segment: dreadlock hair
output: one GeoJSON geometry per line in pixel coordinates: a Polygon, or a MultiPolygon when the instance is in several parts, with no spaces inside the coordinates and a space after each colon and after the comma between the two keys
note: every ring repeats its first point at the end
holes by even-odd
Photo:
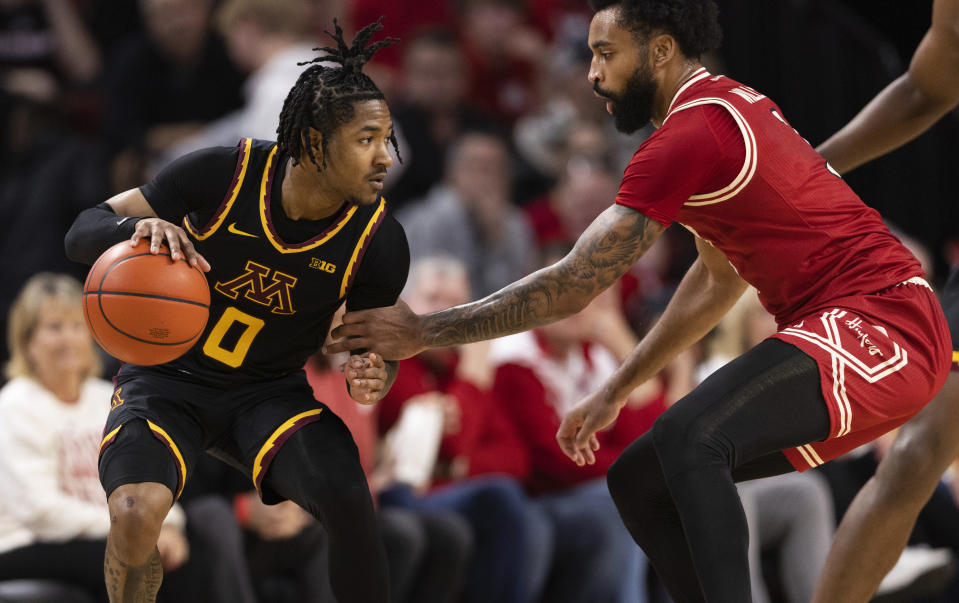
{"type": "Polygon", "coordinates": [[[683,54],[688,57],[697,58],[703,54],[719,47],[722,35],[718,20],[718,8],[714,0],[590,0],[589,5],[597,12],[618,4],[620,11],[618,20],[621,26],[646,41],[655,30],[664,30],[676,39],[683,54]]]}
{"type": "MultiPolygon", "coordinates": [[[[355,117],[355,102],[385,99],[371,78],[362,72],[362,67],[379,50],[397,43],[398,39],[388,37],[369,45],[371,36],[382,29],[382,15],[377,21],[364,27],[349,46],[344,40],[342,29],[334,18],[334,33],[326,32],[336,43],[336,47],[320,47],[313,50],[325,53],[309,61],[298,63],[298,65],[312,65],[303,71],[285,99],[277,130],[278,147],[289,154],[294,166],[298,163],[304,151],[320,172],[326,165],[326,154],[328,142],[338,127],[355,117]],[[310,139],[310,128],[321,133],[322,161],[317,161],[310,139]]],[[[390,140],[399,159],[399,151],[396,136],[391,134],[390,140]]]]}

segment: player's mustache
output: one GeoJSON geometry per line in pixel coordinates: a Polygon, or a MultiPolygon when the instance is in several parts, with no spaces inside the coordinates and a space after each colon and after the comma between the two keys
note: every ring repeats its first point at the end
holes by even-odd
{"type": "Polygon", "coordinates": [[[599,87],[598,81],[594,81],[593,88],[594,92],[599,95],[611,101],[616,102],[619,100],[616,94],[609,91],[604,90],[599,87]]]}

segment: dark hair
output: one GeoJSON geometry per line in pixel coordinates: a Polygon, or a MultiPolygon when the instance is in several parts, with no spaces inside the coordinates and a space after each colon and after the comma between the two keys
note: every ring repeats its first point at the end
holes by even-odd
{"type": "Polygon", "coordinates": [[[656,30],[663,29],[676,39],[683,54],[689,57],[698,58],[701,54],[719,48],[722,36],[721,29],[718,22],[718,8],[714,0],[590,0],[590,7],[597,12],[616,5],[620,6],[619,22],[624,28],[646,39],[656,30]]]}
{"type": "MultiPolygon", "coordinates": [[[[352,120],[355,114],[354,106],[356,102],[384,99],[384,95],[362,70],[363,65],[380,49],[398,43],[398,39],[388,38],[369,44],[371,36],[382,28],[382,16],[376,22],[368,25],[357,34],[350,46],[344,41],[342,29],[334,18],[335,33],[325,32],[336,42],[337,48],[323,47],[313,49],[325,53],[312,60],[298,64],[311,66],[304,70],[285,99],[277,130],[277,139],[280,149],[288,153],[296,166],[305,148],[306,154],[320,172],[326,164],[326,152],[328,141],[339,126],[352,120]],[[320,131],[323,156],[322,162],[318,163],[309,140],[310,128],[320,131]],[[321,63],[339,63],[337,67],[321,63]]],[[[391,135],[390,140],[399,157],[398,145],[395,136],[391,135]]]]}

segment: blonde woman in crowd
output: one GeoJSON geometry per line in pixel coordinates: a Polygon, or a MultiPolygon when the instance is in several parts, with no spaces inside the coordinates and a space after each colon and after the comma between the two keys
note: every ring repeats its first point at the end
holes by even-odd
{"type": "MultiPolygon", "coordinates": [[[[98,479],[97,461],[103,426],[111,404],[123,404],[110,382],[99,378],[100,362],[82,315],[80,283],[68,275],[40,273],[28,280],[10,310],[8,336],[11,359],[5,370],[10,380],[0,391],[0,581],[30,579],[55,581],[86,592],[96,600],[105,601],[102,561],[110,520],[105,496],[98,479]]],[[[221,565],[213,566],[213,555],[192,555],[185,527],[186,515],[177,505],[171,511],[161,531],[158,547],[165,568],[171,571],[183,568],[181,580],[170,579],[168,600],[177,600],[175,591],[193,592],[197,585],[192,577],[202,573],[215,581],[221,565]]],[[[210,512],[197,508],[203,517],[197,524],[216,524],[210,512]]],[[[32,597],[39,597],[46,585],[35,583],[32,597]]]]}

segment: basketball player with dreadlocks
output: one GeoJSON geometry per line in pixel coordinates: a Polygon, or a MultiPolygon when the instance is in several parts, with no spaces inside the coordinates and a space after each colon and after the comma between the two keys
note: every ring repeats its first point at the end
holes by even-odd
{"type": "MultiPolygon", "coordinates": [[[[322,521],[329,534],[331,584],[341,603],[380,603],[389,600],[385,554],[375,526],[372,502],[354,441],[341,420],[315,399],[302,371],[305,360],[322,345],[335,310],[344,302],[353,310],[394,304],[405,282],[410,258],[405,235],[379,195],[396,146],[389,109],[382,94],[361,68],[377,50],[397,42],[391,38],[369,43],[381,22],[368,25],[348,46],[334,20],[336,48],[328,48],[305,69],[283,103],[277,142],[243,139],[236,148],[210,148],[179,158],[144,186],[120,194],[80,214],[65,241],[70,258],[91,264],[105,248],[119,241],[148,239],[153,253],[165,242],[173,256],[206,270],[211,293],[210,321],[197,345],[183,357],[158,367],[124,365],[119,373],[101,447],[100,478],[108,497],[111,525],[103,568],[111,603],[154,601],[162,578],[162,566],[156,543],[162,520],[182,490],[200,453],[206,451],[246,472],[266,504],[291,499],[322,521]]],[[[362,403],[374,403],[388,391],[397,367],[374,354],[353,355],[344,369],[352,397],[362,403]]]]}

